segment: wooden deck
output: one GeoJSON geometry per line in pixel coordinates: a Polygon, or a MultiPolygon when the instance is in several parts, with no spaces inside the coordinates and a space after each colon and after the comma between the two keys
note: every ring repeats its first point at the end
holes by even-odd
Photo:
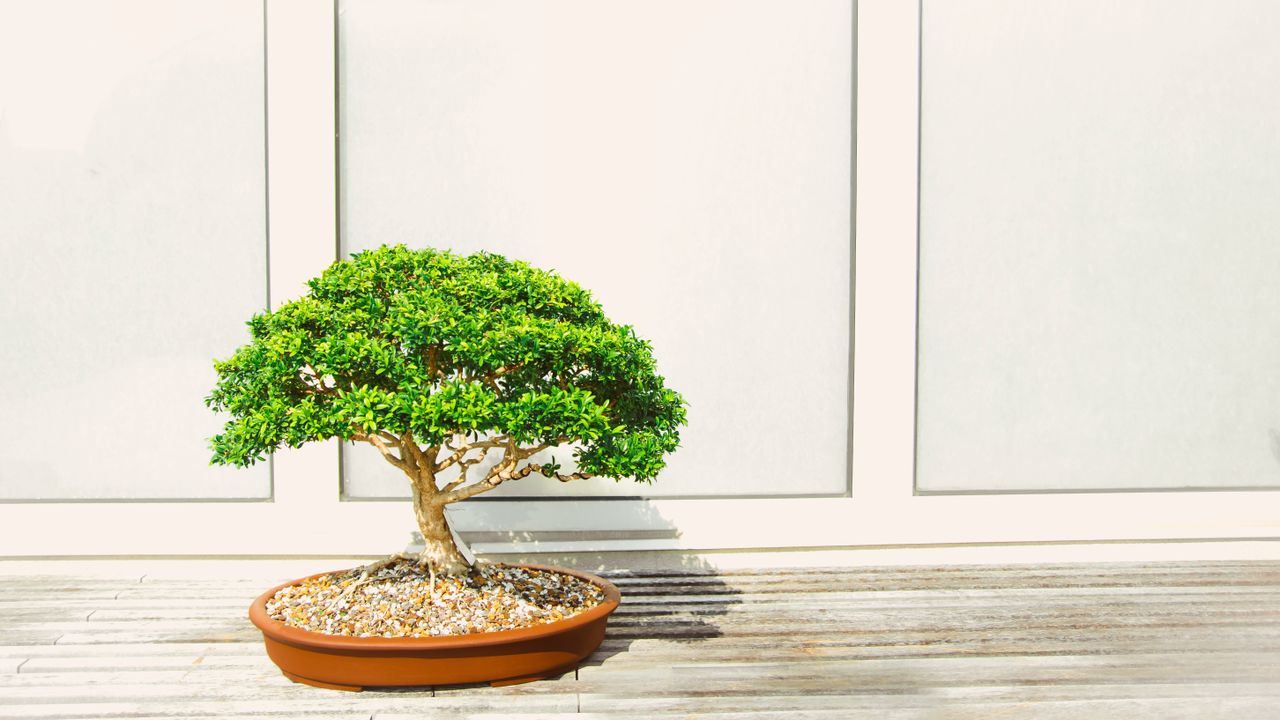
{"type": "Polygon", "coordinates": [[[910,719],[1009,718],[1219,718],[1273,720],[1280,717],[1280,562],[1255,562],[850,568],[714,572],[704,568],[611,573],[625,595],[602,648],[575,672],[554,680],[507,688],[469,687],[345,693],[294,685],[264,657],[259,634],[246,620],[246,605],[268,585],[303,573],[221,561],[219,573],[203,573],[200,560],[183,564],[184,573],[140,572],[138,563],[47,563],[36,572],[11,573],[0,561],[0,718],[410,718],[434,717],[767,718],[778,717],[910,719]]]}

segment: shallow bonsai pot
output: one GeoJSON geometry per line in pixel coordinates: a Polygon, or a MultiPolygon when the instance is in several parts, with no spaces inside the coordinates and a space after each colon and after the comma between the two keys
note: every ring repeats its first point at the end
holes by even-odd
{"type": "Polygon", "coordinates": [[[431,686],[487,682],[493,685],[505,685],[547,678],[566,672],[597,649],[604,637],[607,618],[619,605],[620,595],[615,585],[594,575],[564,568],[535,565],[515,566],[573,575],[597,586],[605,593],[604,603],[564,620],[524,629],[462,635],[415,638],[354,637],[327,635],[291,627],[268,616],[265,603],[281,589],[327,573],[318,574],[285,583],[263,593],[250,605],[249,618],[263,633],[267,654],[290,680],[315,686],[354,691],[377,687],[431,686]]]}

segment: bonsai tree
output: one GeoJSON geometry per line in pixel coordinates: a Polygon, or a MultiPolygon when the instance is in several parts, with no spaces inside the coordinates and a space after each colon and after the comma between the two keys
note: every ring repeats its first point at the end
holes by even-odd
{"type": "Polygon", "coordinates": [[[211,441],[213,464],[251,465],[279,449],[332,438],[369,444],[408,478],[416,520],[426,546],[417,559],[440,574],[464,574],[470,567],[454,542],[444,507],[536,473],[566,483],[595,476],[651,482],[665,465],[664,456],[679,446],[678,428],[685,423],[685,401],[657,374],[650,346],[628,326],[613,324],[585,289],[553,273],[488,252],[465,256],[433,249],[413,250],[398,244],[360,253],[332,265],[309,284],[309,294],[249,320],[252,341],[214,364],[219,380],[205,404],[233,417],[211,441]],[[534,462],[535,453],[571,444],[577,469],[569,473],[556,461],[534,462]],[[471,469],[487,458],[495,461],[484,475],[471,469]]]}

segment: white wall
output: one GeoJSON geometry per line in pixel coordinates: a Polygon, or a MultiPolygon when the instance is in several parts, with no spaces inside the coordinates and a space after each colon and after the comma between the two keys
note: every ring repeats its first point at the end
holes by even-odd
{"type": "Polygon", "coordinates": [[[923,4],[921,113],[918,488],[929,491],[1280,487],[1280,146],[1280,47],[1275,42],[1280,4],[1263,0],[928,0],[923,4]]]}
{"type": "MultiPolygon", "coordinates": [[[[922,322],[949,311],[963,329],[963,305],[970,296],[957,296],[955,308],[937,303],[938,280],[983,271],[975,256],[961,252],[956,257],[956,272],[939,274],[936,252],[947,238],[936,233],[954,223],[938,224],[929,218],[935,210],[946,209],[945,198],[936,192],[937,175],[948,167],[936,141],[946,138],[945,127],[930,129],[939,89],[929,89],[930,66],[936,69],[936,47],[925,47],[926,90],[918,95],[920,43],[919,4],[900,0],[860,0],[858,8],[855,414],[853,423],[852,496],[809,498],[747,497],[669,497],[638,500],[580,498],[575,500],[529,499],[520,502],[465,502],[453,518],[465,530],[570,533],[568,541],[530,545],[513,536],[511,542],[486,544],[484,551],[875,547],[973,545],[945,555],[965,562],[999,561],[1010,556],[990,549],[994,543],[1081,543],[1079,558],[1107,558],[1115,546],[1096,544],[1108,540],[1137,541],[1231,539],[1235,549],[1247,545],[1234,541],[1280,537],[1280,516],[1274,511],[1280,490],[1239,490],[1218,492],[1082,492],[1057,495],[1056,493],[922,494],[916,492],[916,402],[920,400],[922,413],[941,417],[927,404],[959,389],[929,385],[931,373],[947,358],[930,349],[948,328],[922,327],[921,397],[916,398],[917,240],[926,284],[922,289],[922,322]],[[918,163],[919,100],[925,100],[925,164],[918,163]],[[645,539],[598,540],[599,533],[646,531],[645,539]],[[925,221],[923,237],[918,233],[917,219],[925,221]]],[[[676,377],[679,372],[702,372],[691,347],[712,356],[723,349],[715,344],[705,348],[687,334],[687,316],[696,316],[700,306],[711,308],[729,321],[707,329],[713,339],[732,338],[735,324],[743,321],[730,300],[747,307],[760,303],[762,313],[774,312],[760,297],[769,297],[759,284],[728,287],[718,284],[726,276],[751,278],[762,272],[758,262],[777,246],[792,252],[778,256],[784,262],[807,247],[802,243],[825,241],[818,224],[804,225],[805,233],[794,244],[763,245],[764,235],[753,234],[755,225],[778,230],[788,207],[819,208],[833,201],[834,189],[779,183],[763,189],[752,179],[757,162],[766,168],[785,168],[786,157],[808,158],[805,173],[793,169],[796,179],[809,172],[835,175],[836,162],[816,150],[820,142],[806,135],[769,134],[766,129],[787,126],[787,115],[805,118],[804,92],[815,92],[808,78],[798,89],[778,78],[770,64],[746,64],[761,78],[772,78],[769,91],[792,100],[792,104],[775,109],[760,100],[765,86],[734,75],[726,64],[729,83],[694,91],[688,85],[700,76],[697,68],[720,67],[723,58],[704,56],[697,48],[751,46],[776,61],[792,53],[794,58],[813,58],[813,53],[793,47],[785,53],[769,43],[796,35],[783,31],[789,15],[765,23],[770,13],[783,5],[748,4],[750,41],[728,31],[742,22],[733,12],[718,16],[704,44],[686,47],[687,72],[667,71],[669,81],[645,90],[655,107],[675,107],[684,113],[681,122],[661,126],[664,133],[691,132],[684,145],[673,145],[680,152],[651,158],[631,150],[623,141],[613,156],[627,167],[678,167],[688,173],[656,173],[658,180],[647,184],[635,173],[610,180],[629,185],[621,196],[600,189],[609,185],[576,182],[579,175],[551,162],[544,166],[552,169],[537,175],[528,154],[537,148],[549,148],[547,157],[566,162],[563,167],[596,169],[602,174],[613,165],[593,156],[573,156],[571,140],[540,121],[535,132],[502,114],[476,110],[452,125],[447,122],[414,126],[398,116],[402,112],[436,112],[394,96],[381,105],[382,119],[376,114],[363,118],[365,151],[379,150],[381,159],[361,169],[352,143],[345,150],[347,194],[344,196],[346,235],[355,244],[384,239],[383,234],[416,231],[419,217],[449,219],[449,236],[477,233],[464,241],[494,243],[520,240],[501,249],[518,256],[552,256],[561,237],[575,250],[548,262],[601,291],[604,301],[619,316],[638,325],[655,339],[661,359],[674,384],[696,400],[696,393],[717,391],[723,381],[705,376],[676,377]],[[665,295],[639,291],[646,279],[635,269],[650,261],[643,253],[630,266],[618,262],[587,262],[619,247],[615,243],[601,251],[587,240],[606,238],[611,242],[637,242],[631,223],[639,223],[665,244],[657,247],[672,258],[686,261],[699,256],[674,241],[696,219],[697,227],[715,242],[715,261],[699,266],[712,272],[695,273],[692,277],[677,276],[688,288],[687,303],[659,305],[667,315],[654,321],[646,316],[649,302],[666,302],[665,295]],[[425,184],[430,172],[408,165],[394,155],[397,143],[379,145],[379,135],[422,142],[426,148],[442,133],[456,141],[441,145],[443,149],[464,148],[465,156],[430,159],[449,166],[458,186],[425,184]],[[698,192],[687,208],[691,215],[658,234],[652,212],[620,213],[637,202],[637,207],[675,212],[677,204],[661,205],[658,200],[698,192]],[[719,108],[697,106],[699,95],[707,93],[755,113],[731,117],[719,125],[708,125],[719,108]],[[355,174],[366,173],[366,181],[378,181],[377,165],[390,168],[377,192],[360,200],[352,183],[355,174]],[[752,244],[742,244],[743,253],[735,253],[734,236],[713,234],[709,230],[739,227],[752,244]],[[407,203],[410,210],[378,206],[382,192],[399,193],[397,203],[407,203]],[[690,97],[690,109],[669,102],[675,87],[690,97]],[[534,192],[522,179],[546,177],[546,191],[534,192]],[[424,206],[437,193],[447,194],[448,202],[441,206],[424,206]],[[515,220],[538,233],[517,237],[515,220]],[[754,137],[757,141],[725,144],[729,138],[754,137]],[[516,152],[510,157],[494,150],[490,143],[516,152]],[[731,203],[727,198],[741,194],[751,202],[731,203]],[[703,205],[709,209],[706,218],[692,212],[703,205]],[[754,222],[739,221],[735,213],[746,213],[754,222]],[[483,207],[498,207],[502,212],[482,214],[483,207]],[[534,212],[545,206],[563,214],[534,212]],[[485,177],[504,181],[487,187],[485,177]],[[577,202],[579,195],[593,202],[577,202]]],[[[193,172],[166,172],[167,183],[142,183],[133,195],[80,193],[59,212],[37,203],[44,196],[24,195],[30,203],[0,217],[3,227],[17,227],[14,216],[42,217],[47,229],[22,247],[6,246],[6,258],[39,259],[16,266],[11,261],[0,269],[35,290],[52,289],[31,310],[33,292],[7,296],[5,328],[14,338],[39,337],[17,312],[47,313],[59,322],[44,323],[45,333],[69,343],[79,332],[103,346],[114,335],[103,327],[75,325],[76,311],[53,314],[62,296],[78,298],[79,312],[99,312],[94,318],[123,318],[115,326],[143,339],[125,346],[137,349],[142,361],[162,355],[158,347],[189,348],[191,365],[182,371],[181,381],[199,385],[201,396],[212,379],[202,374],[209,373],[208,359],[244,338],[240,322],[259,306],[261,284],[251,278],[237,291],[240,273],[252,274],[261,268],[259,256],[247,239],[256,236],[249,203],[231,203],[224,194],[236,190],[270,205],[269,279],[273,306],[303,291],[303,282],[330,263],[338,252],[334,161],[335,96],[333,7],[312,0],[267,0],[267,134],[270,153],[269,198],[260,187],[238,184],[260,181],[264,174],[221,172],[247,145],[226,145],[209,129],[241,127],[254,112],[260,118],[261,102],[238,92],[240,111],[223,102],[216,110],[205,107],[188,129],[168,127],[172,109],[186,106],[167,101],[160,104],[139,101],[129,126],[140,132],[166,131],[185,138],[184,144],[167,140],[168,135],[159,134],[156,156],[144,151],[153,145],[128,134],[118,136],[119,160],[138,173],[154,162],[161,168],[190,156],[184,153],[208,153],[200,156],[203,168],[220,172],[201,187],[216,201],[172,199],[172,206],[204,221],[175,229],[170,223],[163,234],[144,233],[159,218],[175,222],[143,201],[152,195],[169,198],[170,185],[181,190],[203,177],[193,172]],[[112,254],[96,250],[91,240],[102,230],[81,217],[107,217],[135,232],[114,236],[116,254],[151,257],[128,242],[175,242],[167,259],[178,252],[208,252],[202,243],[179,243],[197,232],[243,222],[246,232],[233,233],[219,249],[258,258],[219,264],[219,259],[237,255],[195,255],[165,268],[183,282],[166,285],[166,304],[135,304],[156,315],[144,314],[139,319],[122,314],[116,294],[89,295],[80,285],[60,280],[58,262],[81,273],[73,276],[85,279],[88,272],[74,265],[89,248],[99,266],[120,276],[119,266],[112,266],[112,254]],[[38,239],[56,238],[60,251],[47,257],[42,253],[38,239]],[[108,214],[102,207],[115,203],[135,212],[108,214]],[[198,316],[203,324],[155,319],[198,316]],[[224,327],[235,336],[216,339],[212,326],[224,327]],[[210,207],[226,210],[225,217],[199,214],[210,207]],[[218,290],[211,295],[187,291],[186,286],[218,290]],[[78,234],[58,236],[59,227],[78,229],[78,234]],[[218,303],[242,301],[246,307],[234,309],[218,303]],[[195,348],[196,343],[207,339],[219,347],[195,348]],[[225,313],[226,317],[205,318],[204,313],[225,313]],[[59,334],[61,326],[75,331],[59,334]]],[[[282,452],[273,460],[271,502],[136,502],[121,498],[97,503],[0,502],[0,555],[154,554],[383,554],[403,547],[413,526],[411,508],[404,502],[344,502],[340,497],[336,442],[282,452]]],[[[533,55],[505,59],[480,42],[472,55],[459,55],[452,63],[429,64],[416,70],[418,84],[447,82],[453,76],[468,83],[453,92],[472,88],[476,94],[477,108],[501,108],[506,92],[524,98],[523,84],[502,80],[511,76],[525,79],[524,65],[533,61],[533,55]],[[492,76],[467,75],[469,68],[486,58],[492,76]]],[[[124,473],[89,479],[122,496],[149,477],[165,487],[200,485],[201,494],[226,486],[206,481],[202,439],[213,429],[182,427],[183,415],[165,415],[163,430],[172,430],[177,441],[190,442],[192,466],[182,470],[179,464],[134,475],[124,473]]],[[[694,487],[715,487],[715,493],[742,492],[733,485],[732,460],[715,435],[694,439],[682,453],[690,452],[695,441],[700,451],[691,455],[703,463],[709,451],[722,453],[720,467],[699,470],[708,477],[689,478],[672,466],[671,482],[660,486],[673,494],[694,487]]],[[[806,278],[827,277],[838,259],[843,279],[848,277],[847,255],[842,261],[832,255],[801,267],[778,265],[780,279],[799,297],[826,298],[842,317],[848,309],[832,299],[837,289],[795,283],[796,272],[807,272],[806,278]]],[[[626,105],[631,92],[603,93],[616,105],[580,108],[591,119],[616,123],[634,138],[648,131],[633,118],[641,109],[626,105]],[[621,112],[618,108],[632,107],[636,112],[621,112]]],[[[650,64],[667,57],[650,46],[632,47],[632,56],[612,57],[606,51],[622,39],[587,56],[615,69],[604,76],[625,78],[633,88],[644,83],[643,68],[634,68],[629,75],[617,69],[644,57],[650,64]]],[[[679,31],[681,21],[701,17],[695,9],[727,9],[721,4],[653,5],[671,21],[661,29],[640,24],[650,38],[679,31]]],[[[128,429],[98,421],[89,428],[91,432],[108,432],[112,450],[143,463],[155,445],[132,445],[132,437],[122,437],[128,429]]],[[[45,182],[30,164],[22,174],[4,175],[12,158],[27,151],[16,150],[15,134],[3,136],[11,139],[0,151],[0,175],[10,187],[45,182]]],[[[29,436],[9,446],[22,453],[21,458],[36,457],[61,437],[49,437],[41,425],[33,434],[28,424],[19,428],[29,436]]],[[[41,421],[97,412],[96,398],[111,398],[98,388],[69,398],[64,415],[40,417],[41,421]]],[[[203,407],[185,405],[190,392],[175,380],[149,390],[176,408],[190,407],[193,413],[205,414],[203,407]]],[[[777,372],[761,367],[756,375],[767,379],[736,378],[734,365],[724,372],[741,388],[756,389],[762,386],[778,393],[777,372]]],[[[50,354],[24,350],[21,344],[0,345],[3,357],[25,362],[37,370],[50,354]]],[[[1159,552],[1147,552],[1154,545],[1127,545],[1130,557],[1183,557],[1186,543],[1166,544],[1159,552]]],[[[812,468],[839,468],[844,446],[816,448],[812,468]]],[[[433,4],[424,8],[450,7],[466,15],[471,10],[499,7],[526,18],[530,5],[433,4]]],[[[153,21],[165,28],[160,37],[178,37],[159,11],[127,24],[136,34],[153,21]]],[[[55,23],[52,30],[30,30],[35,42],[0,46],[0,52],[26,46],[31,54],[44,36],[48,40],[67,29],[55,23]]],[[[595,123],[574,128],[592,147],[612,148],[595,123]]],[[[758,443],[762,458],[776,463],[784,441],[793,443],[795,435],[758,443]]],[[[567,72],[591,73],[565,58],[560,73],[544,73],[543,85],[550,92],[567,72]]],[[[194,75],[189,90],[196,98],[226,79],[194,75]]],[[[488,15],[494,26],[474,27],[487,41],[501,36],[502,13],[488,15]]],[[[993,13],[985,20],[999,23],[999,12],[1015,13],[1015,5],[985,7],[964,5],[974,12],[993,13]]],[[[1216,32],[1240,34],[1242,21],[1216,25],[1206,16],[1201,26],[1216,32]]],[[[1008,367],[988,364],[961,379],[999,377],[1008,367]]],[[[1103,69],[1114,73],[1142,58],[1116,50],[1115,63],[1103,69]]],[[[809,129],[821,137],[835,136],[831,119],[815,120],[809,129]]],[[[1043,544],[1020,547],[1014,554],[1029,559],[1047,556],[1043,544]]],[[[996,172],[961,176],[966,180],[993,185],[1001,178],[997,162],[996,172]]],[[[824,37],[837,30],[816,22],[804,25],[805,36],[824,37]]],[[[991,262],[1007,262],[1012,242],[993,245],[991,262]]],[[[359,130],[362,121],[349,115],[359,106],[344,103],[342,111],[351,132],[359,130]]],[[[266,478],[265,470],[227,472],[247,483],[266,478]]],[[[979,28],[958,24],[965,36],[951,39],[963,45],[968,37],[982,39],[979,28]]],[[[780,333],[792,332],[791,317],[769,316],[780,333]]],[[[70,387],[70,379],[47,373],[44,379],[50,387],[70,387]]],[[[831,482],[829,474],[799,475],[801,484],[831,482]]],[[[586,13],[615,11],[620,5],[574,6],[586,13]]],[[[820,372],[822,380],[845,397],[830,369],[820,372]]],[[[1236,179],[1237,163],[1214,179],[1215,184],[1236,179]]],[[[13,92],[13,78],[25,78],[24,71],[4,75],[5,93],[13,92]]],[[[928,417],[921,418],[922,443],[932,442],[928,417]]],[[[1025,307],[1034,308],[1041,286],[1025,288],[1030,295],[1025,307]]],[[[359,481],[375,492],[381,480],[370,474],[359,481]]],[[[344,77],[349,91],[360,92],[359,77],[344,77]]],[[[1090,174],[1075,176],[1084,184],[1073,190],[1089,193],[1090,174]]],[[[988,202],[976,214],[995,211],[1010,205],[988,202]]],[[[984,66],[993,76],[1008,68],[1001,62],[984,66]]],[[[778,397],[762,396],[758,408],[772,408],[778,397]]],[[[1146,281],[1132,266],[1121,279],[1146,281]]],[[[725,426],[713,416],[697,427],[716,428],[725,426]]],[[[1239,377],[1265,381],[1265,368],[1239,377]]],[[[135,292],[132,285],[118,282],[111,292],[135,292]]],[[[362,88],[376,94],[380,90],[374,76],[362,88]]],[[[1000,419],[975,414],[969,421],[991,423],[1000,419]]],[[[73,47],[96,48],[81,34],[73,47]]],[[[1018,356],[992,356],[993,363],[1017,360],[1018,356]]],[[[951,190],[961,195],[968,189],[957,180],[951,190]]],[[[1217,281],[1213,272],[1195,276],[1202,281],[1217,281]]],[[[826,317],[800,318],[819,327],[826,317]]],[[[796,223],[816,223],[811,217],[794,215],[796,223]]],[[[1141,6],[1158,17],[1163,6],[1141,6]]],[[[1261,180],[1266,168],[1247,166],[1261,180]]],[[[982,240],[982,233],[960,239],[967,243],[982,240]]],[[[1086,20],[1067,15],[1060,16],[1068,24],[1086,20]]],[[[926,0],[926,16],[940,6],[926,0]]],[[[60,134],[67,126],[61,122],[49,123],[60,134]]],[[[123,272],[124,279],[137,282],[140,275],[123,272]]],[[[1243,118],[1219,118],[1213,122],[1235,123],[1243,118]]],[[[1043,182],[1027,169],[1027,182],[1043,182]]],[[[511,30],[512,42],[529,41],[511,30]]],[[[1260,99],[1274,82],[1254,92],[1260,99]]],[[[1010,161],[998,154],[979,159],[1010,161]]],[[[1016,206],[1024,212],[1037,207],[1026,203],[1016,206]]],[[[1019,140],[1017,133],[1007,132],[1010,144],[1019,140]]],[[[846,377],[847,366],[837,369],[839,379],[846,377]]],[[[797,10],[796,19],[810,17],[805,10],[797,10]]],[[[645,147],[662,151],[663,144],[650,143],[645,147]]],[[[102,21],[90,23],[96,29],[110,26],[102,21]]],[[[1210,83],[1209,88],[1229,87],[1229,83],[1210,83]]],[[[525,106],[514,107],[507,114],[524,112],[525,106]]],[[[112,9],[131,7],[128,3],[111,4],[112,9]]],[[[114,358],[87,353],[75,357],[114,358]]],[[[144,278],[148,282],[168,282],[165,278],[144,278]]],[[[804,6],[836,10],[836,5],[804,6]]],[[[1188,11],[1185,5],[1170,6],[1179,12],[1188,11]]],[[[703,412],[718,408],[703,402],[703,412]]],[[[817,347],[801,336],[805,348],[817,347]]],[[[982,78],[956,79],[973,84],[982,78]]],[[[1224,140],[1214,147],[1231,149],[1224,140]]],[[[204,47],[194,38],[187,45],[204,47]]],[[[1223,219],[1221,227],[1237,227],[1223,219]]],[[[1231,67],[1249,67],[1243,60],[1231,67]]],[[[770,490],[785,487],[768,482],[770,490]]],[[[1213,156],[1193,154],[1202,161],[1213,156]]],[[[177,47],[167,57],[182,54],[177,47]]],[[[218,419],[206,415],[212,427],[218,419]]],[[[951,116],[962,125],[966,118],[951,116]]],[[[219,67],[235,66],[219,60],[219,67]]],[[[847,152],[838,161],[847,164],[847,152]]],[[[730,442],[743,442],[742,438],[730,438],[730,442]]]]}
{"type": "MultiPolygon", "coordinates": [[[[610,315],[653,341],[659,369],[691,405],[682,447],[653,486],[599,479],[571,486],[533,478],[500,490],[501,495],[645,495],[649,496],[839,494],[847,489],[853,5],[845,0],[797,3],[782,0],[550,1],[544,2],[343,0],[339,14],[342,241],[344,252],[391,243],[499,252],[554,269],[592,290],[610,315]]],[[[355,497],[408,495],[405,479],[369,447],[346,452],[345,491],[355,497]]]]}
{"type": "Polygon", "coordinates": [[[198,0],[54,0],[0,4],[0,219],[0,499],[263,498],[270,496],[270,472],[265,464],[247,471],[209,467],[206,441],[222,424],[201,402],[213,385],[212,357],[224,357],[248,339],[243,322],[266,305],[266,259],[262,4],[251,0],[209,3],[198,0]]]}

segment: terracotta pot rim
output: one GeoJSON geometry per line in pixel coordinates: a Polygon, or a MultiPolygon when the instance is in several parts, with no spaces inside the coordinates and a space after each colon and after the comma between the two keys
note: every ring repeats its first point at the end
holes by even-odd
{"type": "Polygon", "coordinates": [[[269,616],[266,610],[266,602],[282,589],[318,577],[344,571],[351,568],[318,573],[283,583],[263,593],[254,600],[249,610],[249,620],[270,639],[298,647],[343,652],[395,651],[449,649],[491,646],[527,641],[560,634],[595,621],[613,612],[620,602],[620,592],[611,582],[586,572],[555,566],[518,563],[494,563],[498,566],[527,568],[575,576],[599,587],[605,593],[605,600],[597,606],[569,618],[527,628],[470,634],[426,637],[360,637],[329,635],[289,626],[269,616]]]}

